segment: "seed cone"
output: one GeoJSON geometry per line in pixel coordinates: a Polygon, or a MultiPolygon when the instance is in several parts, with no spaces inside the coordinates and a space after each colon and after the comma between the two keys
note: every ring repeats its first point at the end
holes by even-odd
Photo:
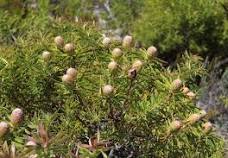
{"type": "Polygon", "coordinates": [[[207,122],[203,124],[204,132],[207,133],[211,131],[213,126],[210,122],[207,122]]]}
{"type": "Polygon", "coordinates": [[[181,121],[175,120],[172,122],[171,121],[170,128],[171,132],[172,131],[180,129],[182,126],[182,125],[181,121]]]}
{"type": "Polygon", "coordinates": [[[13,125],[17,125],[21,123],[23,120],[23,111],[19,108],[17,108],[13,110],[11,114],[10,120],[13,125]]]}
{"type": "Polygon", "coordinates": [[[108,69],[111,71],[113,71],[117,69],[118,68],[118,64],[114,61],[111,61],[108,65],[108,69]]]}
{"type": "Polygon", "coordinates": [[[43,60],[47,62],[48,61],[49,61],[51,57],[51,53],[47,51],[44,51],[42,54],[42,56],[43,60]]]}
{"type": "Polygon", "coordinates": [[[104,87],[103,85],[102,92],[104,95],[111,95],[113,93],[114,89],[111,85],[105,85],[104,87]]]}
{"type": "Polygon", "coordinates": [[[67,54],[72,55],[74,53],[75,47],[73,43],[68,43],[64,46],[64,50],[67,54]]]}
{"type": "Polygon", "coordinates": [[[37,146],[37,143],[35,141],[31,141],[31,140],[27,142],[26,145],[26,146],[35,147],[37,146]]]}
{"type": "Polygon", "coordinates": [[[188,120],[190,124],[194,124],[195,123],[201,119],[201,115],[199,114],[193,114],[189,116],[188,120]]]}
{"type": "Polygon", "coordinates": [[[157,48],[153,46],[150,46],[147,50],[147,56],[150,58],[158,56],[157,55],[157,48]]]}
{"type": "Polygon", "coordinates": [[[9,130],[9,125],[5,122],[0,122],[0,138],[6,134],[7,134],[7,133],[9,130]]]}
{"type": "Polygon", "coordinates": [[[143,62],[139,60],[137,60],[132,64],[132,68],[137,70],[138,71],[142,68],[143,64],[143,62]]]}
{"type": "Polygon", "coordinates": [[[67,84],[72,84],[74,82],[74,78],[70,75],[66,74],[62,76],[62,81],[67,84]]]}
{"type": "Polygon", "coordinates": [[[133,39],[132,36],[127,35],[127,36],[124,37],[122,44],[123,47],[127,48],[131,47],[133,39]]]}
{"type": "Polygon", "coordinates": [[[121,49],[119,48],[114,48],[112,52],[112,57],[114,58],[118,58],[122,56],[123,54],[121,49]]]}
{"type": "Polygon", "coordinates": [[[182,85],[182,81],[179,79],[177,79],[173,81],[171,85],[171,90],[178,90],[182,85]]]}
{"type": "Polygon", "coordinates": [[[55,37],[54,41],[57,46],[57,47],[62,48],[64,45],[64,39],[60,36],[56,36],[58,37],[55,37]]]}
{"type": "Polygon", "coordinates": [[[102,42],[102,44],[106,47],[108,47],[111,43],[111,39],[107,37],[105,37],[102,42]]]}
{"type": "Polygon", "coordinates": [[[190,93],[189,91],[186,95],[191,99],[193,99],[197,96],[196,95],[195,93],[190,91],[190,93]]]}
{"type": "Polygon", "coordinates": [[[77,70],[74,68],[71,68],[67,69],[67,70],[66,74],[72,76],[70,77],[75,78],[77,74],[77,70]]]}
{"type": "Polygon", "coordinates": [[[188,87],[183,87],[182,91],[185,95],[186,94],[190,91],[188,87]]]}

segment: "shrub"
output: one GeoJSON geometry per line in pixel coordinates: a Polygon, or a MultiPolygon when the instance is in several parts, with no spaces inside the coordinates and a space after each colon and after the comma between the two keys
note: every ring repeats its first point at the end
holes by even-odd
{"type": "Polygon", "coordinates": [[[182,52],[185,50],[189,50],[193,52],[202,53],[209,53],[209,55],[214,55],[220,53],[226,54],[227,47],[225,43],[227,43],[227,35],[225,30],[227,21],[224,10],[222,6],[223,2],[219,0],[215,0],[211,1],[203,0],[194,1],[184,0],[181,1],[177,0],[172,1],[160,0],[146,0],[143,11],[137,21],[134,27],[134,33],[137,39],[141,41],[148,46],[152,44],[158,47],[161,52],[166,53],[174,53],[182,52]]]}
{"type": "MultiPolygon", "coordinates": [[[[12,44],[4,41],[4,47],[0,48],[3,52],[7,51],[10,56],[3,54],[1,58],[2,64],[0,71],[0,99],[2,120],[9,124],[9,131],[4,133],[0,147],[0,157],[16,155],[20,157],[59,157],[63,156],[70,157],[89,157],[108,156],[126,157],[131,155],[134,157],[222,157],[223,147],[223,141],[211,132],[212,127],[205,113],[196,107],[194,99],[198,89],[195,78],[205,73],[200,58],[194,55],[185,54],[175,69],[163,68],[164,61],[154,56],[147,56],[146,50],[133,48],[130,43],[125,47],[112,42],[104,46],[99,32],[92,26],[75,24],[66,20],[58,21],[49,19],[43,16],[39,16],[35,13],[31,13],[14,27],[20,32],[12,44]],[[8,114],[15,108],[23,109],[24,121],[21,125],[15,127],[8,118],[8,114]],[[60,45],[56,46],[54,38],[61,35],[65,44],[71,42],[74,46],[69,53],[60,45]],[[121,49],[123,54],[112,60],[112,50],[117,47],[121,49]],[[110,71],[107,66],[114,60],[118,65],[116,69],[110,71]],[[186,94],[182,92],[183,84],[191,90],[186,94]],[[43,51],[52,55],[47,58],[43,59],[43,51]]],[[[1,33],[5,34],[10,31],[6,29],[1,33]]]]}

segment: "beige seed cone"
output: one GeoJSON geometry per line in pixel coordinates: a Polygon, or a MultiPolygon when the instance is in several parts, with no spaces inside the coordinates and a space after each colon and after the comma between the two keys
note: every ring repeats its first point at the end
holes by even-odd
{"type": "Polygon", "coordinates": [[[175,90],[179,89],[182,85],[182,81],[180,79],[176,79],[172,82],[171,86],[171,90],[175,90]]]}
{"type": "Polygon", "coordinates": [[[77,70],[74,68],[68,68],[66,74],[72,76],[70,77],[75,78],[77,74],[77,70]]]}
{"type": "Polygon", "coordinates": [[[114,61],[111,61],[108,65],[108,69],[111,71],[113,71],[117,69],[118,68],[118,64],[114,61]]]}
{"type": "Polygon", "coordinates": [[[70,75],[66,74],[62,76],[62,79],[63,83],[70,84],[72,84],[74,82],[74,78],[70,75]]]}
{"type": "Polygon", "coordinates": [[[153,46],[150,46],[147,50],[147,56],[150,58],[158,56],[157,55],[157,48],[153,46]]]}
{"type": "Polygon", "coordinates": [[[175,121],[171,122],[170,126],[170,130],[177,130],[181,128],[182,126],[182,125],[181,121],[177,120],[173,120],[175,121]]]}
{"type": "Polygon", "coordinates": [[[126,35],[123,39],[122,46],[126,48],[127,48],[131,47],[133,40],[132,36],[126,35]]]}
{"type": "Polygon", "coordinates": [[[67,54],[72,55],[74,53],[75,47],[73,43],[68,43],[64,46],[64,50],[67,54]]]}
{"type": "Polygon", "coordinates": [[[112,57],[114,58],[118,58],[122,56],[123,54],[121,49],[119,48],[114,48],[112,52],[112,57]]]}
{"type": "Polygon", "coordinates": [[[203,124],[203,129],[204,127],[203,131],[206,133],[210,132],[212,130],[213,126],[210,122],[207,122],[203,124]]]}
{"type": "Polygon", "coordinates": [[[183,87],[182,91],[185,95],[186,94],[190,91],[188,87],[183,87]]]}
{"type": "Polygon", "coordinates": [[[5,122],[1,121],[3,122],[0,122],[0,138],[6,134],[7,134],[7,133],[9,130],[9,125],[5,122]]]}
{"type": "Polygon", "coordinates": [[[190,124],[194,124],[195,123],[201,119],[201,115],[199,114],[193,114],[189,116],[188,120],[190,124]]]}
{"type": "Polygon", "coordinates": [[[27,142],[26,145],[26,146],[35,147],[37,146],[37,143],[35,141],[31,141],[31,140],[27,142]]]}
{"type": "Polygon", "coordinates": [[[111,85],[106,85],[102,87],[102,93],[105,95],[111,95],[113,93],[114,89],[111,85]]]}
{"type": "Polygon", "coordinates": [[[51,53],[47,51],[45,51],[42,53],[42,57],[44,61],[49,61],[51,57],[51,53]]]}
{"type": "Polygon", "coordinates": [[[137,70],[138,71],[142,68],[143,64],[144,63],[140,60],[138,60],[134,61],[134,63],[132,64],[132,68],[137,70]]]}
{"type": "Polygon", "coordinates": [[[63,40],[62,36],[59,36],[55,37],[54,41],[57,46],[57,47],[62,48],[64,45],[64,38],[63,40]]]}
{"type": "Polygon", "coordinates": [[[102,42],[102,44],[106,47],[108,47],[111,43],[111,39],[107,37],[105,37],[102,42]]]}
{"type": "Polygon", "coordinates": [[[195,93],[190,91],[190,93],[189,91],[186,95],[191,99],[193,99],[197,96],[196,95],[195,93]]]}
{"type": "Polygon", "coordinates": [[[13,110],[11,114],[10,120],[13,125],[17,125],[21,123],[23,120],[23,111],[19,108],[17,108],[13,110]]]}

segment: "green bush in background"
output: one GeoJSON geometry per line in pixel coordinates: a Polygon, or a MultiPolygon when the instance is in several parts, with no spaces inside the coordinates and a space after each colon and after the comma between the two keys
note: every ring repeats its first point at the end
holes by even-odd
{"type": "Polygon", "coordinates": [[[225,5],[225,1],[215,0],[207,1],[209,0],[198,0],[194,1],[190,0],[174,0],[170,1],[162,0],[146,0],[143,11],[141,12],[141,16],[136,23],[134,27],[134,33],[138,40],[143,42],[146,46],[153,44],[157,46],[162,52],[167,53],[179,52],[185,50],[190,50],[194,52],[201,53],[207,53],[215,55],[219,53],[225,54],[227,50],[227,30],[227,21],[226,12],[223,6],[225,5]]]}

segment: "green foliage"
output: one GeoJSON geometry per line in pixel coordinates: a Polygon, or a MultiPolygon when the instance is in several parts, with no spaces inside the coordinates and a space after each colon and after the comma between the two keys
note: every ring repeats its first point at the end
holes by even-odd
{"type": "Polygon", "coordinates": [[[25,19],[18,21],[19,17],[11,17],[4,15],[2,21],[6,20],[4,26],[10,21],[15,21],[16,25],[0,30],[2,39],[12,30],[16,29],[17,35],[12,43],[8,43],[3,39],[4,45],[0,50],[10,55],[1,54],[2,65],[0,71],[0,100],[2,121],[10,122],[7,117],[11,110],[17,107],[22,108],[25,114],[24,123],[15,129],[10,126],[10,131],[2,140],[0,148],[1,153],[6,153],[3,149],[16,146],[18,157],[28,157],[28,155],[36,154],[42,158],[63,156],[68,157],[79,156],[84,157],[88,156],[95,157],[101,156],[105,157],[112,152],[119,157],[126,157],[132,153],[134,157],[208,157],[213,158],[222,157],[223,147],[223,141],[212,132],[205,131],[204,123],[208,121],[204,116],[192,123],[188,119],[191,114],[200,113],[200,109],[195,106],[194,99],[181,91],[183,85],[189,87],[196,94],[198,89],[195,79],[205,73],[200,58],[193,55],[184,54],[176,68],[163,68],[163,61],[156,57],[150,59],[146,54],[146,49],[126,48],[117,43],[112,43],[107,48],[101,43],[101,36],[95,28],[87,24],[75,24],[66,20],[59,21],[45,17],[44,14],[39,15],[32,11],[25,19]],[[64,38],[65,43],[72,42],[76,47],[71,56],[65,52],[63,48],[57,47],[54,42],[54,38],[59,35],[64,38]],[[117,70],[111,72],[107,66],[112,59],[111,51],[116,47],[123,49],[123,56],[115,60],[119,65],[117,70]],[[77,76],[71,84],[63,82],[62,77],[70,67],[76,68],[77,76]],[[111,95],[105,95],[103,86],[108,84],[115,88],[111,95]],[[42,55],[43,51],[50,51],[51,59],[47,61],[43,60],[42,55]],[[33,147],[25,146],[28,135],[37,145],[33,147]],[[137,60],[142,61],[143,65],[131,66],[137,60]],[[180,127],[172,124],[176,119],[181,121],[180,127]],[[172,83],[179,77],[183,83],[172,83]],[[125,150],[119,154],[118,144],[125,150]],[[133,71],[129,75],[129,69],[133,71]]]}
{"type": "Polygon", "coordinates": [[[224,9],[222,5],[224,2],[217,0],[207,1],[209,0],[199,0],[195,1],[187,0],[174,0],[170,1],[162,0],[145,0],[145,6],[138,21],[136,23],[134,29],[135,36],[144,43],[148,46],[152,44],[158,47],[161,51],[165,53],[178,52],[185,50],[190,50],[194,52],[201,53],[226,53],[227,47],[227,31],[226,26],[227,20],[224,9]]]}

